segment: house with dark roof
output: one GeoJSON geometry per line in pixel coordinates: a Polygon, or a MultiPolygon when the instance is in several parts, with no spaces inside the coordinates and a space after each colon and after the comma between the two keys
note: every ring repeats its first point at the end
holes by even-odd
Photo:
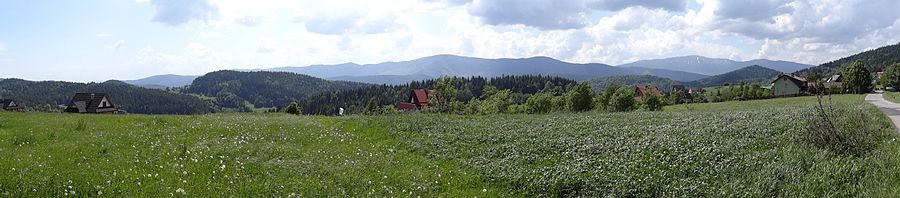
{"type": "Polygon", "coordinates": [[[76,93],[73,98],[67,106],[64,112],[75,113],[100,113],[107,114],[118,113],[119,109],[112,103],[107,94],[103,93],[76,93]]]}
{"type": "Polygon", "coordinates": [[[801,77],[791,75],[781,74],[778,77],[770,82],[773,96],[786,96],[799,95],[806,91],[808,83],[806,79],[801,77]]]}
{"type": "Polygon", "coordinates": [[[673,88],[671,94],[676,94],[677,96],[677,103],[681,104],[686,103],[690,103],[693,99],[694,98],[693,93],[692,94],[693,89],[688,88],[684,85],[673,85],[673,88]]]}
{"type": "Polygon", "coordinates": [[[3,99],[5,100],[0,100],[0,109],[2,109],[6,111],[21,111],[21,107],[13,100],[7,99],[3,99]]]}
{"type": "Polygon", "coordinates": [[[410,90],[409,96],[407,102],[402,102],[396,105],[396,109],[407,111],[413,111],[423,109],[429,105],[429,97],[432,93],[432,90],[420,89],[410,90]]]}

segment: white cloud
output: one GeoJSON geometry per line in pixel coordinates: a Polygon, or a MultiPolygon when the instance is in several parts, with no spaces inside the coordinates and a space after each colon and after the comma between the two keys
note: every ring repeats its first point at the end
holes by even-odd
{"type": "Polygon", "coordinates": [[[153,20],[170,26],[176,26],[195,20],[200,20],[206,22],[210,20],[215,20],[219,18],[218,8],[207,0],[150,0],[150,3],[156,7],[156,14],[153,20]]]}
{"type": "Polygon", "coordinates": [[[263,17],[259,16],[246,16],[239,18],[235,19],[235,23],[236,23],[247,26],[258,26],[263,23],[263,17]]]}
{"type": "Polygon", "coordinates": [[[215,39],[224,38],[228,36],[221,32],[209,32],[203,31],[205,32],[202,32],[197,36],[201,39],[207,40],[208,39],[215,39]]]}

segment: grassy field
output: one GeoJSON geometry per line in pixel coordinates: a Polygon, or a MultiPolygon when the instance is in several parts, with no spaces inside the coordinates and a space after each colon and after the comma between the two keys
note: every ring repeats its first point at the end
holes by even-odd
{"type": "Polygon", "coordinates": [[[887,100],[891,102],[898,103],[900,103],[900,92],[884,92],[883,94],[883,98],[884,96],[885,100],[887,100]]]}
{"type": "Polygon", "coordinates": [[[251,196],[348,196],[473,197],[574,196],[753,197],[888,196],[900,194],[900,146],[888,120],[873,107],[865,104],[861,95],[843,95],[833,98],[839,108],[857,108],[868,113],[884,135],[877,149],[863,156],[840,155],[805,144],[796,137],[804,130],[803,114],[816,99],[812,97],[672,106],[661,112],[465,116],[424,114],[381,116],[326,117],[252,113],[193,116],[110,116],[0,112],[0,195],[17,197],[76,196],[108,195],[113,196],[211,196],[222,195],[251,196]]]}

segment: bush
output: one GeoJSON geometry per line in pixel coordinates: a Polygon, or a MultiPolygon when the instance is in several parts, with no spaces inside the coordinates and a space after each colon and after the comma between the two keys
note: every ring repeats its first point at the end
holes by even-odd
{"type": "Polygon", "coordinates": [[[302,113],[298,103],[296,102],[292,102],[286,107],[285,108],[284,112],[289,114],[298,115],[302,113]]]}
{"type": "Polygon", "coordinates": [[[664,104],[660,97],[653,94],[646,94],[642,99],[642,107],[644,110],[651,111],[661,111],[664,104]]]}
{"type": "Polygon", "coordinates": [[[566,95],[567,102],[569,109],[575,112],[582,112],[591,110],[593,107],[592,101],[593,97],[593,94],[591,89],[587,82],[582,82],[573,89],[568,93],[566,95]]]}
{"type": "Polygon", "coordinates": [[[851,106],[846,106],[835,109],[831,104],[823,104],[820,96],[820,103],[809,112],[806,117],[806,128],[805,133],[801,137],[803,141],[821,149],[826,149],[838,154],[858,156],[863,155],[874,149],[880,140],[885,135],[883,129],[878,127],[878,124],[873,123],[872,116],[863,105],[851,106]]]}
{"type": "Polygon", "coordinates": [[[540,93],[533,95],[527,99],[526,104],[526,113],[533,114],[540,114],[549,113],[552,109],[552,105],[553,95],[546,93],[540,93]]]}
{"type": "Polygon", "coordinates": [[[617,112],[622,112],[633,111],[636,107],[636,102],[634,98],[634,94],[635,94],[633,89],[625,88],[620,88],[613,96],[610,100],[610,104],[606,107],[608,111],[617,112]]]}

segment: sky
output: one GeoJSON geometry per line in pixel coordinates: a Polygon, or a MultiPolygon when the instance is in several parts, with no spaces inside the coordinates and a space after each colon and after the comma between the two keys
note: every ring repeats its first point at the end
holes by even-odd
{"type": "Polygon", "coordinates": [[[691,55],[738,60],[765,59],[792,61],[815,65],[871,49],[900,42],[900,1],[894,0],[383,0],[290,0],[83,0],[0,0],[0,78],[20,78],[30,80],[57,80],[83,82],[136,79],[159,74],[201,75],[208,72],[226,69],[251,69],[354,62],[362,64],[410,60],[433,55],[446,54],[486,58],[521,58],[545,56],[569,62],[618,65],[639,60],[691,55]]]}

